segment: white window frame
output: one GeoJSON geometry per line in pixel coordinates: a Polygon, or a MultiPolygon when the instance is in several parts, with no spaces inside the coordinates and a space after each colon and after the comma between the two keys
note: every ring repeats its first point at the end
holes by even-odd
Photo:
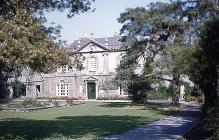
{"type": "Polygon", "coordinates": [[[97,71],[97,60],[96,57],[92,56],[88,59],[88,70],[89,72],[96,72],[97,71]],[[93,60],[92,60],[93,59],[93,60]],[[93,62],[92,62],[93,61],[93,62]]]}
{"type": "Polygon", "coordinates": [[[64,65],[66,66],[63,66],[57,69],[58,74],[59,73],[63,73],[71,71],[70,70],[68,65],[64,65]]]}
{"type": "Polygon", "coordinates": [[[68,96],[69,90],[69,84],[67,83],[63,80],[61,80],[58,84],[57,82],[56,88],[56,92],[57,96],[68,96]]]}

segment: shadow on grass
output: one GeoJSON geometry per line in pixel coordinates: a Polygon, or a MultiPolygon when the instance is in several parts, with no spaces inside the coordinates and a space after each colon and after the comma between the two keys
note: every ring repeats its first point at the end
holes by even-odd
{"type": "Polygon", "coordinates": [[[99,105],[101,107],[108,108],[112,107],[115,108],[128,107],[133,105],[133,103],[129,103],[128,101],[128,103],[124,102],[108,102],[110,103],[106,103],[99,105]]]}
{"type": "Polygon", "coordinates": [[[108,107],[106,108],[111,107],[117,107],[115,108],[122,107],[131,107],[136,106],[151,107],[164,107],[170,105],[170,103],[163,103],[153,102],[149,102],[145,104],[138,103],[128,102],[109,102],[111,103],[107,103],[99,105],[101,107],[108,107]]]}
{"type": "MultiPolygon", "coordinates": [[[[194,106],[193,105],[192,110],[187,108],[187,110],[165,110],[160,108],[169,107],[174,107],[172,104],[167,102],[161,102],[163,103],[157,102],[147,102],[146,104],[132,103],[108,103],[100,105],[98,106],[103,107],[109,108],[112,107],[140,107],[136,109],[144,110],[148,110],[157,114],[162,114],[160,115],[168,116],[172,115],[175,116],[179,116],[184,117],[185,115],[189,117],[192,116],[197,116],[197,118],[200,114],[200,107],[202,106],[194,106]]],[[[175,107],[177,108],[177,106],[176,105],[175,107]]]]}
{"type": "Polygon", "coordinates": [[[117,102],[119,103],[107,103],[99,105],[100,107],[109,108],[114,108],[129,107],[139,107],[135,109],[146,110],[150,110],[152,112],[166,116],[172,115],[180,111],[170,110],[163,110],[160,108],[165,107],[171,106],[170,105],[170,103],[163,103],[153,102],[149,102],[145,104],[135,103],[121,103],[117,102]]]}
{"type": "MultiPolygon", "coordinates": [[[[148,123],[142,117],[134,116],[116,116],[104,115],[102,116],[66,116],[60,117],[55,120],[28,120],[19,118],[13,119],[5,119],[0,122],[0,139],[5,137],[9,135],[14,138],[19,137],[27,139],[41,139],[50,137],[57,134],[65,137],[78,138],[90,134],[96,136],[102,136],[114,134],[118,134],[129,130],[143,124],[148,123]]],[[[145,118],[149,121],[151,118],[145,118]]]]}

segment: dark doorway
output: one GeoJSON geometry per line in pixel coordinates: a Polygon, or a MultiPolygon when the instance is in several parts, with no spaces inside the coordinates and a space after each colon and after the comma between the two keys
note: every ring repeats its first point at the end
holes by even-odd
{"type": "Polygon", "coordinates": [[[40,90],[40,85],[36,85],[36,96],[38,96],[39,95],[41,91],[40,90]]]}
{"type": "Polygon", "coordinates": [[[87,85],[87,92],[88,96],[87,94],[88,98],[89,99],[96,99],[96,83],[92,82],[88,82],[87,85]]]}

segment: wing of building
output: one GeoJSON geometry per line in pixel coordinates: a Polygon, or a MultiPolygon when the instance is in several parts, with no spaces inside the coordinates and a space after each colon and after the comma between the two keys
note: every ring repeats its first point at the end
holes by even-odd
{"type": "Polygon", "coordinates": [[[120,89],[115,89],[105,90],[102,88],[104,84],[111,80],[115,75],[115,70],[120,61],[121,53],[124,53],[121,49],[121,36],[112,36],[114,37],[96,38],[81,38],[75,41],[69,45],[69,49],[72,55],[78,54],[83,57],[83,70],[77,70],[68,66],[65,66],[57,70],[57,72],[52,73],[48,74],[34,75],[31,79],[25,81],[26,85],[26,96],[31,97],[74,97],[84,99],[96,99],[106,93],[117,94],[121,95],[122,93],[120,89]]]}

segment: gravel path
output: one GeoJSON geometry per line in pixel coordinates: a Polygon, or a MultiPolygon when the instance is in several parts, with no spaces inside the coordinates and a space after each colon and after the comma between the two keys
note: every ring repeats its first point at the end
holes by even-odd
{"type": "Polygon", "coordinates": [[[161,140],[177,139],[179,138],[198,124],[200,120],[199,119],[200,112],[199,111],[201,106],[198,105],[184,104],[186,111],[180,112],[175,115],[171,116],[168,117],[162,120],[157,121],[153,123],[131,130],[120,135],[117,135],[109,136],[102,139],[106,140],[156,140],[163,139],[161,140]]]}

